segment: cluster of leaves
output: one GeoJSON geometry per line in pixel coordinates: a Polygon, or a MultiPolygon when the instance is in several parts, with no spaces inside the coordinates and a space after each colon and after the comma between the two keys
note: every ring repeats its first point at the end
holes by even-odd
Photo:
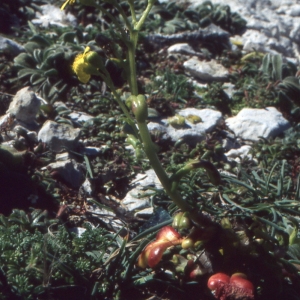
{"type": "MultiPolygon", "coordinates": [[[[149,107],[154,109],[160,114],[164,116],[170,116],[174,114],[174,110],[184,107],[188,101],[193,95],[194,88],[191,82],[189,82],[185,75],[178,74],[174,74],[169,68],[163,72],[159,71],[157,72],[156,76],[153,76],[150,83],[146,85],[145,90],[149,95],[148,99],[148,103],[149,107]]],[[[149,115],[154,117],[153,113],[149,115]]]]}
{"type": "MultiPolygon", "coordinates": [[[[1,293],[1,299],[10,299],[16,297],[31,299],[53,297],[57,299],[61,299],[67,296],[73,299],[83,299],[92,296],[96,299],[100,296],[108,295],[116,288],[115,283],[122,268],[114,268],[113,257],[111,257],[114,251],[120,247],[119,242],[123,241],[116,234],[112,234],[102,228],[93,228],[87,224],[84,232],[79,236],[72,232],[64,226],[48,221],[46,211],[35,210],[30,213],[15,209],[9,217],[1,216],[0,235],[0,243],[1,255],[0,259],[1,271],[0,279],[1,293]]],[[[119,256],[115,252],[115,257],[119,256]]]]}
{"type": "Polygon", "coordinates": [[[83,50],[79,43],[83,43],[82,33],[80,29],[73,32],[66,32],[61,34],[59,38],[52,36],[52,38],[40,32],[31,24],[32,35],[24,46],[26,53],[20,53],[14,60],[14,68],[18,69],[17,77],[10,80],[11,83],[15,83],[18,85],[30,85],[45,98],[53,101],[64,94],[65,94],[68,89],[77,82],[73,76],[72,71],[70,67],[74,58],[74,52],[83,50]],[[74,44],[75,40],[77,40],[78,44],[74,44]]]}
{"type": "Polygon", "coordinates": [[[194,8],[188,8],[187,10],[185,5],[174,2],[170,2],[166,5],[160,4],[154,6],[145,25],[147,31],[154,30],[160,33],[171,34],[188,30],[198,30],[199,27],[204,28],[211,24],[219,25],[223,29],[233,34],[241,34],[246,28],[246,22],[238,13],[232,13],[228,5],[222,5],[218,4],[214,5],[210,1],[206,1],[194,8]]]}

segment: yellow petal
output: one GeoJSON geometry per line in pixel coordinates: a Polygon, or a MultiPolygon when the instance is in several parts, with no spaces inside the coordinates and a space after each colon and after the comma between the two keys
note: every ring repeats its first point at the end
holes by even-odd
{"type": "Polygon", "coordinates": [[[88,66],[87,65],[84,61],[84,54],[80,54],[76,56],[72,66],[73,71],[74,71],[78,78],[81,82],[86,83],[88,82],[91,76],[84,71],[84,68],[88,66]]]}

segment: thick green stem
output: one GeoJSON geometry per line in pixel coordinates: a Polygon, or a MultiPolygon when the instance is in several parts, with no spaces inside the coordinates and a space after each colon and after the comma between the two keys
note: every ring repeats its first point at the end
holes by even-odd
{"type": "Polygon", "coordinates": [[[130,36],[130,42],[128,46],[128,52],[127,56],[128,62],[128,66],[129,70],[128,71],[129,81],[131,93],[132,95],[137,96],[138,94],[137,78],[136,69],[136,64],[135,57],[136,47],[138,36],[138,32],[134,31],[131,31],[130,36]]]}
{"type": "Polygon", "coordinates": [[[159,160],[154,146],[146,123],[144,122],[138,122],[138,126],[140,134],[141,137],[143,142],[144,150],[150,162],[150,163],[162,184],[165,189],[168,190],[172,187],[171,186],[169,178],[162,166],[159,160]]]}
{"type": "Polygon", "coordinates": [[[194,210],[192,208],[187,202],[183,200],[180,194],[177,190],[172,190],[172,182],[166,173],[161,164],[156,153],[156,151],[152,141],[150,135],[146,122],[138,122],[138,126],[140,134],[143,144],[145,152],[149,160],[151,165],[160,181],[166,192],[170,197],[173,201],[182,211],[189,212],[191,219],[197,224],[203,226],[208,225],[212,225],[212,221],[201,213],[194,210]]]}

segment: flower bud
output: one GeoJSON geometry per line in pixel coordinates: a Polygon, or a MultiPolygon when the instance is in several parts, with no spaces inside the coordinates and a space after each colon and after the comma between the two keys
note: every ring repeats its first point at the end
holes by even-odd
{"type": "Polygon", "coordinates": [[[84,57],[85,61],[86,62],[96,68],[99,68],[104,67],[103,61],[102,58],[97,52],[93,51],[89,51],[88,53],[87,51],[85,58],[84,57]]]}
{"type": "Polygon", "coordinates": [[[135,98],[136,100],[136,96],[132,95],[130,95],[130,96],[126,98],[125,102],[126,106],[130,109],[132,107],[132,103],[135,98]]]}
{"type": "Polygon", "coordinates": [[[143,95],[139,95],[135,97],[133,97],[132,102],[132,110],[135,116],[137,121],[143,123],[141,122],[145,122],[148,116],[148,110],[145,96],[143,95]]]}

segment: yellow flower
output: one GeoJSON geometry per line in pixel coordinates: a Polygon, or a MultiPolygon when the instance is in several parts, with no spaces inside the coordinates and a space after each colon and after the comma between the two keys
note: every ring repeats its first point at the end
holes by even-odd
{"type": "Polygon", "coordinates": [[[86,69],[90,66],[89,65],[85,60],[85,56],[86,57],[88,52],[90,51],[90,47],[86,47],[86,48],[83,54],[79,54],[76,56],[72,66],[72,68],[75,73],[78,77],[78,78],[81,82],[86,83],[88,82],[91,76],[90,74],[86,73],[86,69]]]}
{"type": "Polygon", "coordinates": [[[67,5],[70,4],[71,5],[75,3],[75,0],[69,0],[65,1],[65,3],[61,6],[61,10],[64,10],[67,5]]]}

